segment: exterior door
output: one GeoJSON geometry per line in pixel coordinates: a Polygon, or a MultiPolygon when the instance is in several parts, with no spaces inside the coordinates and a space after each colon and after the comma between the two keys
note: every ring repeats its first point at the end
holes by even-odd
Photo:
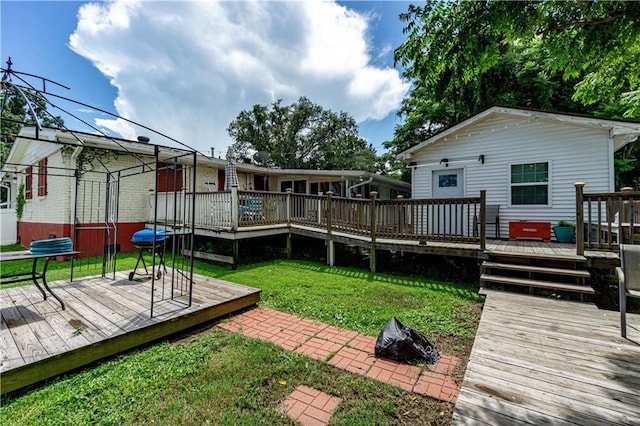
{"type": "MultiPolygon", "coordinates": [[[[432,213],[434,218],[430,221],[433,226],[432,233],[439,235],[461,235],[464,231],[463,209],[461,205],[451,205],[444,204],[436,206],[432,213]]],[[[464,197],[464,192],[463,169],[445,170],[433,171],[432,178],[432,198],[457,199],[464,197]]]]}

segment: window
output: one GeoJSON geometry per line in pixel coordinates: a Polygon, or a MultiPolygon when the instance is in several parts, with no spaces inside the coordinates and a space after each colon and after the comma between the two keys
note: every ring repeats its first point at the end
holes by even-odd
{"type": "Polygon", "coordinates": [[[549,205],[549,163],[545,162],[539,163],[535,163],[511,165],[511,171],[510,175],[511,181],[511,205],[549,205]]]}
{"type": "Polygon", "coordinates": [[[294,180],[296,181],[288,180],[284,180],[280,182],[280,191],[285,193],[288,189],[292,189],[292,193],[296,193],[307,194],[307,184],[306,180],[294,180]]]}
{"type": "Polygon", "coordinates": [[[457,179],[458,175],[456,174],[452,174],[446,175],[442,174],[438,176],[439,180],[438,184],[440,188],[447,187],[457,187],[457,179]]]}
{"type": "Polygon", "coordinates": [[[38,162],[38,196],[43,196],[47,195],[47,157],[38,162]]]}
{"type": "Polygon", "coordinates": [[[33,191],[32,190],[33,170],[32,166],[30,166],[25,169],[25,191],[24,193],[25,199],[31,199],[33,191]]]}

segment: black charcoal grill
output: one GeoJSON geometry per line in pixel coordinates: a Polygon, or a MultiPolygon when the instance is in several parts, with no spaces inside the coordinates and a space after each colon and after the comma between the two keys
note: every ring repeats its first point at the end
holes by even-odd
{"type": "Polygon", "coordinates": [[[157,273],[156,278],[160,279],[162,275],[162,268],[166,274],[167,270],[164,262],[165,242],[169,237],[163,229],[157,229],[154,239],[154,231],[149,229],[144,229],[135,232],[133,235],[131,240],[134,245],[139,251],[139,255],[134,269],[129,275],[129,280],[132,281],[135,275],[153,275],[153,270],[151,274],[149,272],[143,255],[145,251],[153,252],[155,248],[155,253],[159,258],[157,273]],[[145,270],[145,274],[137,274],[136,270],[141,262],[145,270]]]}

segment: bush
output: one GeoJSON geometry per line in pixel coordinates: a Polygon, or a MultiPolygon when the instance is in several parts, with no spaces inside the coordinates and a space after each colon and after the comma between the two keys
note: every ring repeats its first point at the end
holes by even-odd
{"type": "Polygon", "coordinates": [[[560,220],[557,225],[559,227],[570,227],[574,228],[576,227],[575,223],[568,221],[564,220],[560,220]]]}

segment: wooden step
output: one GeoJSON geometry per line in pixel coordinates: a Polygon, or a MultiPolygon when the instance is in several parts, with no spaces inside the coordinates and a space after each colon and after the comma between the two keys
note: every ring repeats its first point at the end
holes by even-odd
{"type": "Polygon", "coordinates": [[[546,254],[530,252],[523,253],[515,252],[511,252],[491,250],[485,250],[484,254],[489,256],[504,257],[520,258],[537,259],[542,259],[558,261],[577,262],[586,262],[587,258],[583,256],[572,254],[546,254]]]}
{"type": "Polygon", "coordinates": [[[498,269],[528,272],[572,276],[584,278],[589,278],[590,274],[588,271],[580,270],[556,268],[536,266],[504,263],[486,261],[482,263],[483,268],[494,269],[498,269]]]}
{"type": "Polygon", "coordinates": [[[480,277],[480,282],[483,283],[487,282],[522,286],[539,288],[543,288],[589,294],[594,294],[595,292],[592,286],[561,283],[531,279],[516,278],[486,274],[482,274],[480,277]]]}

